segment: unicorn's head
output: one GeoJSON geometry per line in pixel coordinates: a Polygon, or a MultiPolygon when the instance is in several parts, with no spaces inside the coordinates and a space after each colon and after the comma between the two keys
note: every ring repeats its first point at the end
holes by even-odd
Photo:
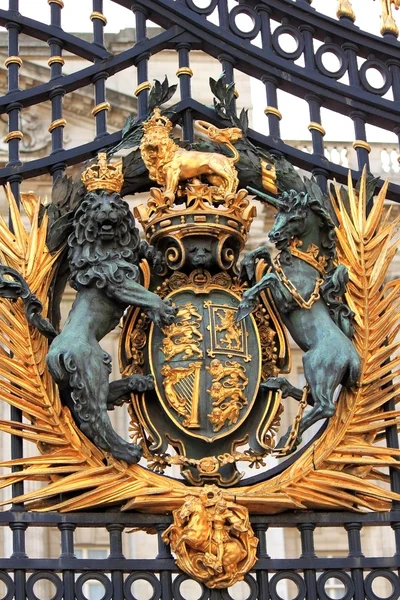
{"type": "Polygon", "coordinates": [[[279,250],[283,250],[289,246],[291,239],[296,238],[305,242],[304,247],[311,243],[318,245],[321,251],[326,254],[330,265],[336,257],[335,246],[335,226],[328,212],[319,200],[308,193],[292,190],[285,192],[277,199],[252,188],[247,188],[253,193],[277,209],[274,224],[269,233],[269,239],[279,250]]]}
{"type": "Polygon", "coordinates": [[[291,239],[295,237],[300,239],[306,235],[314,225],[314,218],[310,207],[308,194],[302,192],[298,193],[293,190],[286,192],[277,200],[275,205],[278,210],[275,216],[274,226],[269,233],[269,239],[279,250],[287,247],[291,239]]]}

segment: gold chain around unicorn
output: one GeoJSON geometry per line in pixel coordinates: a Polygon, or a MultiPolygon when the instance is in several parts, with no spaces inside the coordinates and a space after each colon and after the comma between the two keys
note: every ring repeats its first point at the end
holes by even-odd
{"type": "Polygon", "coordinates": [[[308,310],[312,308],[313,304],[320,299],[320,288],[324,282],[324,278],[317,278],[314,289],[310,297],[307,301],[301,295],[298,291],[295,285],[285,275],[279,260],[279,255],[275,257],[274,262],[275,271],[282,283],[290,293],[292,297],[295,301],[300,307],[308,310]]]}

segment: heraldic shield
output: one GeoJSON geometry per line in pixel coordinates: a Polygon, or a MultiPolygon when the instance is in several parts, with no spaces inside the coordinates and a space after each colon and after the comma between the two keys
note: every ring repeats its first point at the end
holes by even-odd
{"type": "Polygon", "coordinates": [[[258,334],[254,318],[250,316],[240,322],[236,322],[237,310],[240,298],[229,291],[218,288],[211,288],[204,293],[197,293],[189,288],[177,291],[169,296],[177,308],[177,315],[174,323],[161,329],[152,325],[150,336],[151,356],[150,362],[152,373],[155,379],[157,394],[165,411],[174,423],[189,436],[211,442],[228,435],[239,428],[252,409],[259,386],[261,371],[261,352],[258,334]]]}
{"type": "Polygon", "coordinates": [[[236,463],[242,461],[256,464],[273,451],[275,433],[281,413],[281,395],[279,391],[268,389],[262,384],[270,374],[274,375],[287,356],[279,357],[286,350],[286,343],[272,307],[268,302],[240,321],[237,318],[242,293],[236,279],[227,273],[212,274],[201,269],[196,269],[187,275],[182,272],[173,272],[166,284],[156,287],[157,292],[170,301],[177,311],[174,323],[160,328],[136,309],[127,316],[121,344],[121,365],[130,375],[134,364],[136,373],[151,373],[154,379],[154,389],[131,395],[131,426],[133,442],[141,444],[150,468],[160,473],[173,464],[179,465],[184,476],[193,484],[216,483],[223,487],[238,482],[242,475],[236,463]],[[171,447],[177,453],[171,455],[171,447]]]}

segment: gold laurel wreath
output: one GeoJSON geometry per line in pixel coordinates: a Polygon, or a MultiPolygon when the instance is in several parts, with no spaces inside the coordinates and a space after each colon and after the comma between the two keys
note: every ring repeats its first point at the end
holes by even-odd
{"type": "MultiPolygon", "coordinates": [[[[399,330],[400,280],[385,283],[386,275],[399,243],[394,239],[398,219],[389,223],[390,209],[383,211],[387,185],[383,186],[367,219],[366,175],[364,171],[359,192],[354,190],[350,176],[348,184],[349,210],[344,206],[339,185],[332,200],[339,224],[337,231],[339,260],[349,268],[350,278],[346,299],[355,316],[355,344],[362,360],[360,387],[341,392],[336,413],[321,436],[285,471],[271,480],[246,487],[237,487],[225,491],[252,512],[272,514],[286,509],[303,508],[388,510],[391,500],[400,500],[400,496],[387,488],[387,467],[399,467],[400,451],[381,445],[386,428],[400,424],[400,411],[385,411],[385,403],[397,397],[400,387],[395,381],[400,369],[399,344],[395,339],[399,330]]],[[[0,398],[23,411],[24,423],[0,420],[0,430],[36,443],[41,454],[0,463],[1,468],[17,466],[23,470],[0,476],[0,488],[22,480],[42,481],[44,486],[12,500],[25,503],[27,509],[68,511],[120,504],[123,510],[137,509],[150,512],[166,512],[181,506],[187,495],[187,488],[183,483],[160,476],[138,465],[128,465],[97,449],[78,429],[67,407],[62,406],[57,389],[46,368],[47,340],[27,323],[22,301],[12,302],[0,299],[0,398]],[[70,493],[68,500],[59,501],[60,493],[70,493]]],[[[59,254],[51,255],[45,244],[48,223],[46,214],[39,224],[40,203],[34,194],[22,194],[22,204],[31,224],[29,233],[25,228],[10,188],[6,187],[6,196],[10,209],[13,233],[0,217],[0,261],[19,271],[42,303],[46,314],[49,289],[59,254]]],[[[191,488],[191,494],[200,493],[200,489],[191,488]]]]}

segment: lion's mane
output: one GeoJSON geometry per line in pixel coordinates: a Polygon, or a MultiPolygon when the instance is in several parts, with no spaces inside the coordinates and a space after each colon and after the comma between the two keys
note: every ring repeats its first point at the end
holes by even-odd
{"type": "Polygon", "coordinates": [[[155,133],[150,131],[143,136],[140,148],[144,163],[149,172],[150,179],[155,180],[160,185],[165,185],[165,166],[170,163],[174,155],[179,148],[172,138],[170,138],[168,132],[163,132],[161,136],[159,130],[155,133]],[[148,154],[147,150],[150,145],[158,148],[158,155],[156,160],[151,159],[148,154]]]}
{"type": "Polygon", "coordinates": [[[128,204],[120,198],[119,194],[102,191],[87,193],[74,215],[73,230],[68,239],[69,252],[68,257],[71,272],[70,277],[70,284],[75,289],[95,285],[99,288],[105,288],[110,284],[114,286],[121,285],[126,278],[136,281],[139,279],[139,271],[138,267],[140,239],[138,230],[135,226],[135,221],[128,204]],[[113,209],[117,214],[117,222],[116,233],[111,243],[103,241],[99,236],[99,223],[95,218],[106,202],[112,203],[113,209]]]}

